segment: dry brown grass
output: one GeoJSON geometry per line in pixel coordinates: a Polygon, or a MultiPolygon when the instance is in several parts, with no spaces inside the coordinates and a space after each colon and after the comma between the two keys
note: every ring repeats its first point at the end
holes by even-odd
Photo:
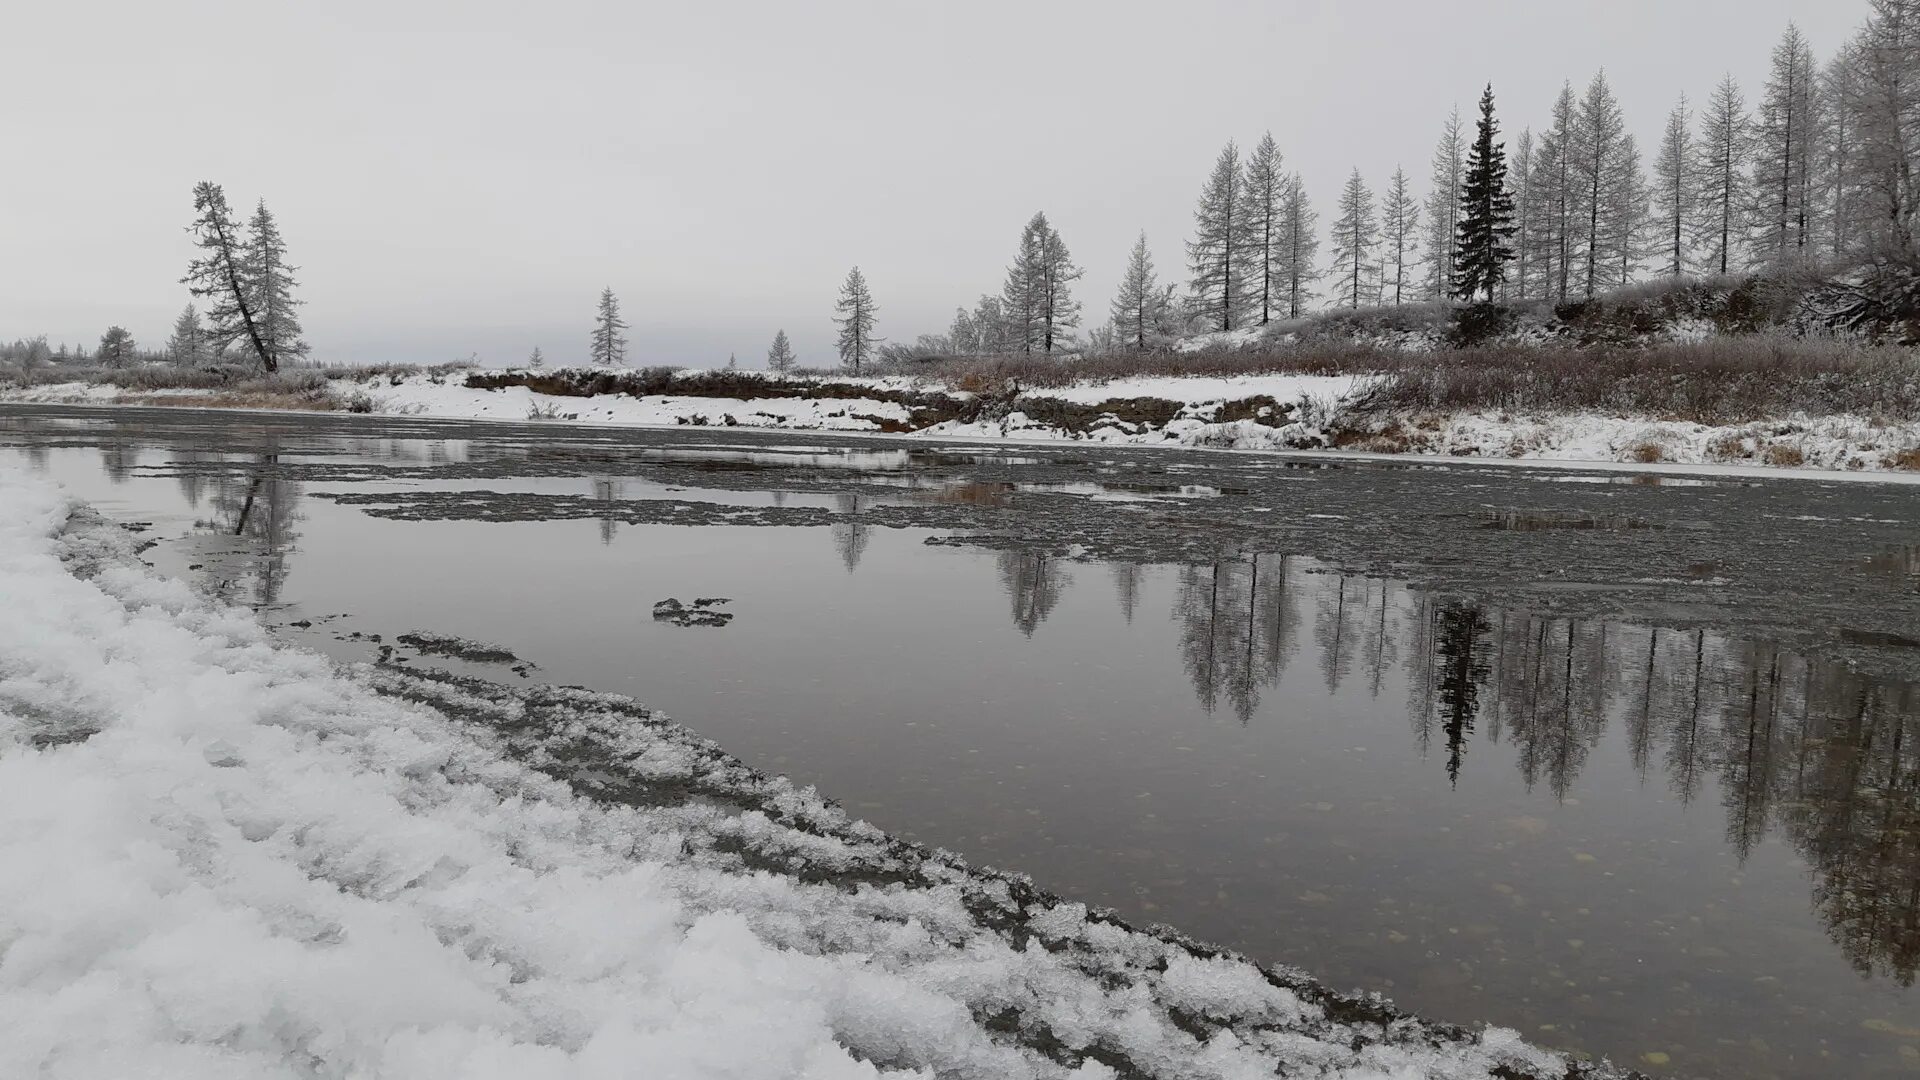
{"type": "Polygon", "coordinates": [[[1657,443],[1649,441],[1644,441],[1635,444],[1627,449],[1628,460],[1642,463],[1658,463],[1666,460],[1665,449],[1657,443]]]}
{"type": "Polygon", "coordinates": [[[1759,336],[1629,348],[1493,347],[1397,358],[1362,407],[1398,411],[1501,411],[1531,413],[1575,410],[1654,417],[1719,425],[1801,413],[1871,415],[1896,420],[1920,419],[1920,362],[1909,349],[1826,340],[1759,336]]]}
{"type": "Polygon", "coordinates": [[[1786,467],[1798,467],[1804,465],[1806,461],[1805,451],[1799,446],[1791,443],[1777,442],[1767,446],[1762,456],[1765,463],[1771,466],[1786,467]]]}
{"type": "Polygon", "coordinates": [[[1889,468],[1913,471],[1920,471],[1920,447],[1913,447],[1888,454],[1883,463],[1889,468]]]}

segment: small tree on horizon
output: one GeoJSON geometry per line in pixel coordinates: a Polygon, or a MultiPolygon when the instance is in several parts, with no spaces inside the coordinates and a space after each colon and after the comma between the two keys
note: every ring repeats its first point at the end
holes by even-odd
{"type": "Polygon", "coordinates": [[[856,264],[850,271],[842,286],[841,294],[835,305],[836,314],[833,320],[838,327],[837,348],[841,363],[856,374],[871,357],[881,340],[872,334],[876,323],[876,308],[862,272],[856,264]]]}
{"type": "Polygon", "coordinates": [[[100,365],[113,368],[124,368],[135,361],[135,342],[130,332],[124,328],[116,325],[109,328],[102,337],[95,358],[100,365]]]}
{"type": "Polygon", "coordinates": [[[1372,274],[1367,258],[1377,241],[1377,229],[1373,198],[1357,167],[1352,170],[1343,190],[1339,205],[1340,214],[1331,228],[1334,247],[1334,275],[1341,283],[1341,303],[1357,310],[1367,293],[1372,274]]]}
{"type": "Polygon", "coordinates": [[[1656,217],[1664,263],[1660,273],[1678,278],[1687,272],[1688,226],[1694,215],[1694,200],[1697,184],[1696,171],[1697,151],[1692,142],[1690,125],[1691,111],[1684,93],[1668,117],[1654,168],[1658,211],[1656,217]]]}
{"type": "Polygon", "coordinates": [[[1469,151],[1461,201],[1462,217],[1457,226],[1451,296],[1468,302],[1481,293],[1488,304],[1493,301],[1496,288],[1506,280],[1506,263],[1515,258],[1509,241],[1514,232],[1512,199],[1506,187],[1507,168],[1503,143],[1494,141],[1498,127],[1494,115],[1494,97],[1489,83],[1481,98],[1475,138],[1469,151]]]}
{"type": "Polygon", "coordinates": [[[544,365],[544,356],[540,347],[536,346],[529,355],[528,362],[529,367],[538,368],[544,365]]]}
{"type": "Polygon", "coordinates": [[[1079,303],[1071,298],[1070,283],[1080,277],[1082,272],[1073,262],[1063,240],[1042,212],[1037,212],[1023,228],[1014,263],[1009,267],[1002,294],[1003,312],[1015,344],[1022,353],[1051,352],[1057,343],[1063,343],[1079,321],[1079,303]]]}
{"type": "Polygon", "coordinates": [[[275,369],[281,362],[305,357],[310,351],[310,345],[301,338],[302,328],[296,316],[296,309],[302,302],[294,298],[292,290],[299,284],[291,275],[296,268],[286,263],[286,248],[274,217],[261,199],[249,224],[245,250],[246,280],[261,342],[273,357],[275,369]]]}
{"type": "Polygon", "coordinates": [[[177,318],[167,345],[168,360],[182,367],[196,366],[206,359],[205,331],[195,308],[190,302],[177,318]]]}
{"type": "Polygon", "coordinates": [[[1742,229],[1747,188],[1746,169],[1751,153],[1751,121],[1739,86],[1729,73],[1714,89],[1703,117],[1700,138],[1699,186],[1693,197],[1696,232],[1707,248],[1709,269],[1725,275],[1739,263],[1735,253],[1744,241],[1742,229]]]}
{"type": "Polygon", "coordinates": [[[1279,292],[1279,249],[1283,236],[1283,212],[1289,179],[1283,169],[1283,156],[1268,131],[1247,158],[1241,192],[1244,209],[1240,214],[1246,237],[1244,248],[1249,271],[1246,275],[1249,315],[1263,326],[1270,323],[1276,310],[1281,307],[1279,292]]]}
{"type": "Polygon", "coordinates": [[[767,354],[767,367],[771,372],[785,372],[794,369],[796,358],[784,329],[778,329],[767,354]]]}
{"type": "Polygon", "coordinates": [[[1203,190],[1195,214],[1195,235],[1188,247],[1194,315],[1211,329],[1232,330],[1237,325],[1244,307],[1245,224],[1241,217],[1245,210],[1237,146],[1230,141],[1220,154],[1203,190]]]}
{"type": "Polygon", "coordinates": [[[1382,202],[1382,278],[1383,294],[1388,291],[1390,279],[1391,302],[1396,306],[1402,305],[1413,258],[1419,247],[1418,230],[1421,209],[1411,192],[1404,169],[1397,167],[1382,202]]]}
{"type": "Polygon", "coordinates": [[[595,325],[590,338],[590,362],[602,366],[618,366],[625,364],[628,341],[622,333],[629,326],[620,316],[618,301],[609,286],[603,289],[599,302],[595,325]]]}
{"type": "Polygon", "coordinates": [[[1144,230],[1133,247],[1122,283],[1110,309],[1112,324],[1118,339],[1134,349],[1145,350],[1150,338],[1158,335],[1163,327],[1165,299],[1163,291],[1157,280],[1144,230]]]}
{"type": "Polygon", "coordinates": [[[1281,238],[1276,253],[1281,262],[1280,273],[1288,319],[1301,318],[1314,294],[1310,284],[1320,276],[1315,264],[1319,246],[1317,227],[1318,215],[1312,208],[1300,175],[1296,172],[1289,177],[1283,197],[1281,215],[1281,238]]]}

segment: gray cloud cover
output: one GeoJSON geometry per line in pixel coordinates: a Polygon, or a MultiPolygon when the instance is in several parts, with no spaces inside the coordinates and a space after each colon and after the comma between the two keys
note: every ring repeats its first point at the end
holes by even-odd
{"type": "Polygon", "coordinates": [[[214,178],[242,210],[263,195],[279,217],[304,283],[306,329],[322,360],[519,360],[537,343],[558,363],[581,360],[598,289],[610,284],[624,300],[639,362],[758,364],[775,329],[785,326],[805,364],[830,358],[830,303],[848,265],[865,268],[890,339],[944,328],[954,307],[996,287],[1025,218],[1045,208],[1088,273],[1079,286],[1090,323],[1100,322],[1136,232],[1146,229],[1163,276],[1180,274],[1194,196],[1221,143],[1272,130],[1325,216],[1348,169],[1357,165],[1377,189],[1398,163],[1424,185],[1432,142],[1452,105],[1469,112],[1484,80],[1493,80],[1508,136],[1542,120],[1560,83],[1606,68],[1647,155],[1666,112],[1681,91],[1702,102],[1724,70],[1757,98],[1769,48],[1794,19],[1824,60],[1865,14],[1864,3],[1806,0],[1688,0],[1415,2],[963,3],[169,3],[116,2],[9,5],[0,209],[0,338],[40,333],[92,344],[110,322],[157,346],[182,304],[191,183],[214,178]]]}

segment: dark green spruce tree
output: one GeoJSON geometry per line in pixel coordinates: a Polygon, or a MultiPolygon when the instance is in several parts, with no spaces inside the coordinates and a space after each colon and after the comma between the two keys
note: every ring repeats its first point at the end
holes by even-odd
{"type": "Polygon", "coordinates": [[[1491,304],[1497,287],[1506,280],[1506,263],[1515,257],[1510,241],[1515,232],[1512,199],[1506,185],[1507,166],[1503,143],[1496,142],[1497,124],[1494,118],[1493,96],[1490,83],[1482,95],[1476,137],[1470,148],[1461,200],[1461,219],[1457,226],[1451,293],[1457,299],[1468,302],[1480,297],[1491,304]]]}

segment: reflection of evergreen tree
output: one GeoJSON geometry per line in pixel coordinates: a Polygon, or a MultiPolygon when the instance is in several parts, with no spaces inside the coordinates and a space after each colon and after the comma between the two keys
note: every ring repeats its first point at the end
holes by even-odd
{"type": "Polygon", "coordinates": [[[239,475],[231,475],[216,481],[207,503],[212,516],[196,523],[196,541],[204,553],[199,559],[210,567],[209,591],[228,602],[241,602],[241,584],[251,582],[251,603],[261,608],[278,603],[285,582],[288,556],[298,535],[293,529],[301,493],[299,484],[276,476],[278,461],[276,453],[267,453],[239,475]]]}
{"type": "Polygon", "coordinates": [[[1447,770],[1450,782],[1457,783],[1467,738],[1472,732],[1477,714],[1480,687],[1486,682],[1490,667],[1483,637],[1492,629],[1486,617],[1479,608],[1457,603],[1444,603],[1437,609],[1438,697],[1448,751],[1447,770]]]}
{"type": "Polygon", "coordinates": [[[1205,711],[1211,713],[1216,705],[1220,684],[1218,676],[1219,656],[1220,564],[1216,562],[1206,567],[1183,566],[1180,571],[1175,614],[1182,627],[1180,642],[1182,659],[1205,711]]]}
{"type": "Polygon", "coordinates": [[[1627,731],[1629,750],[1634,769],[1644,779],[1648,771],[1654,730],[1653,695],[1660,640],[1658,627],[1649,630],[1644,664],[1638,675],[1638,688],[1637,701],[1628,714],[1627,731]]]}
{"type": "Polygon", "coordinates": [[[621,518],[619,504],[624,494],[624,485],[618,480],[610,478],[596,478],[591,481],[592,495],[597,504],[599,535],[603,547],[610,545],[616,534],[621,518]]]}
{"type": "MultiPolygon", "coordinates": [[[[1611,717],[1618,713],[1633,766],[1643,774],[1659,761],[1677,797],[1689,802],[1710,782],[1716,783],[1726,815],[1728,848],[1744,860],[1773,830],[1784,836],[1812,869],[1814,907],[1838,947],[1861,974],[1880,974],[1910,986],[1920,972],[1920,686],[1871,678],[1843,665],[1793,656],[1770,644],[1729,642],[1702,632],[1643,631],[1508,612],[1490,616],[1463,603],[1436,601],[1416,592],[1411,616],[1399,631],[1407,643],[1406,670],[1417,738],[1444,734],[1449,778],[1457,782],[1469,737],[1508,743],[1527,785],[1544,782],[1557,797],[1566,797],[1611,717]]],[[[1321,597],[1323,660],[1342,634],[1327,616],[1339,600],[1330,588],[1321,597]]]]}
{"type": "Polygon", "coordinates": [[[1670,788],[1683,804],[1690,803],[1698,791],[1704,750],[1702,724],[1703,692],[1703,674],[1705,655],[1704,631],[1695,630],[1691,662],[1691,676],[1683,686],[1685,707],[1674,710],[1674,719],[1667,752],[1670,788]]]}
{"type": "Polygon", "coordinates": [[[1390,631],[1393,583],[1383,579],[1378,582],[1379,594],[1377,604],[1371,600],[1371,581],[1362,580],[1367,609],[1373,613],[1365,617],[1361,646],[1363,660],[1370,674],[1370,696],[1376,699],[1380,696],[1385,672],[1394,662],[1398,652],[1396,635],[1390,631]]]}
{"type": "Polygon", "coordinates": [[[1319,647],[1323,673],[1329,693],[1336,693],[1349,673],[1357,643],[1356,624],[1361,611],[1363,587],[1344,575],[1339,575],[1331,588],[1322,588],[1315,623],[1315,636],[1319,647]]]}
{"type": "Polygon", "coordinates": [[[1724,718],[1719,742],[1724,761],[1721,768],[1721,795],[1728,817],[1727,838],[1742,863],[1765,835],[1774,789],[1778,746],[1777,713],[1780,679],[1778,650],[1768,645],[1746,644],[1734,652],[1734,692],[1725,696],[1724,718]]]}
{"type": "Polygon", "coordinates": [[[1238,555],[1201,567],[1182,567],[1174,614],[1181,626],[1181,654],[1203,708],[1212,713],[1223,693],[1243,724],[1256,712],[1264,690],[1276,683],[1292,651],[1292,637],[1297,616],[1290,588],[1288,558],[1270,555],[1238,555]]]}
{"type": "Polygon", "coordinates": [[[1010,597],[1013,622],[1029,638],[1039,626],[1054,610],[1071,579],[1057,559],[1040,552],[1010,550],[1000,552],[997,557],[1001,580],[1010,597]]]}
{"type": "Polygon", "coordinates": [[[1797,740],[1801,758],[1782,771],[1788,791],[1778,803],[1786,832],[1815,870],[1814,904],[1837,946],[1862,976],[1879,972],[1911,988],[1920,969],[1920,694],[1913,685],[1881,686],[1838,665],[1821,665],[1822,670],[1808,680],[1811,709],[1802,715],[1807,737],[1797,740]]]}
{"type": "Polygon", "coordinates": [[[207,474],[202,468],[203,464],[219,460],[217,455],[207,451],[190,448],[181,448],[173,452],[172,461],[176,468],[178,485],[190,508],[198,509],[205,495],[207,486],[207,474]]]}
{"type": "Polygon", "coordinates": [[[853,573],[871,539],[872,526],[862,519],[867,497],[856,494],[835,494],[837,514],[831,528],[832,538],[848,573],[853,573]]]}
{"type": "Polygon", "coordinates": [[[114,485],[124,483],[138,465],[140,450],[132,441],[116,436],[109,436],[101,443],[100,450],[103,470],[114,485]]]}
{"type": "Polygon", "coordinates": [[[1125,621],[1130,625],[1138,600],[1143,574],[1142,566],[1135,563],[1115,563],[1112,567],[1116,596],[1125,621]]]}

